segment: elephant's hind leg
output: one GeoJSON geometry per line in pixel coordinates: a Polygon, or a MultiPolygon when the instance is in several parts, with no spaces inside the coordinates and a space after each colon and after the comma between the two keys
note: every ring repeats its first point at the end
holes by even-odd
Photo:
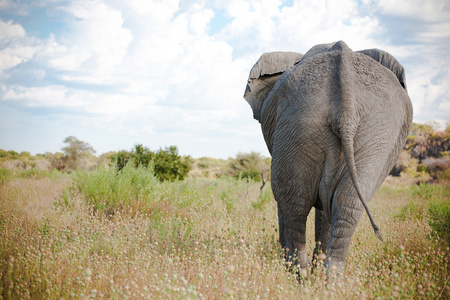
{"type": "Polygon", "coordinates": [[[280,242],[285,252],[286,260],[294,263],[304,269],[310,263],[307,259],[306,242],[306,220],[311,207],[305,207],[304,204],[307,201],[302,201],[302,194],[291,188],[280,189],[276,177],[272,182],[275,199],[277,200],[280,237],[280,242]]]}
{"type": "Polygon", "coordinates": [[[329,243],[327,253],[327,258],[324,264],[329,273],[332,270],[339,273],[344,269],[346,259],[352,236],[364,211],[362,204],[355,190],[350,176],[344,176],[344,177],[336,189],[332,202],[331,221],[331,225],[329,243]]]}
{"type": "Polygon", "coordinates": [[[301,268],[307,267],[310,262],[307,255],[306,246],[306,225],[307,217],[311,209],[317,201],[319,192],[318,193],[320,179],[322,174],[324,158],[319,155],[323,155],[320,148],[312,142],[310,147],[306,147],[308,137],[296,139],[295,142],[289,141],[284,137],[293,129],[289,128],[279,127],[279,142],[273,149],[272,154],[271,183],[273,192],[279,208],[279,221],[282,220],[280,227],[284,234],[284,237],[280,237],[280,242],[285,245],[287,252],[287,260],[297,259],[301,268]],[[318,155],[310,155],[310,153],[318,153],[318,155]]]}
{"type": "Polygon", "coordinates": [[[284,221],[284,233],[286,245],[286,260],[294,263],[299,265],[302,269],[307,267],[309,262],[307,258],[306,243],[306,224],[307,216],[299,216],[294,220],[286,221],[286,218],[284,221]]]}
{"type": "Polygon", "coordinates": [[[323,218],[323,214],[324,216],[323,210],[318,210],[320,209],[315,208],[315,242],[318,243],[322,226],[323,218]]]}
{"type": "Polygon", "coordinates": [[[310,195],[310,190],[306,189],[302,189],[299,191],[295,185],[296,180],[287,181],[281,181],[281,185],[277,176],[272,181],[272,185],[276,201],[277,201],[279,217],[280,241],[284,249],[287,261],[291,261],[302,268],[306,268],[310,262],[307,257],[306,244],[306,228],[307,218],[312,206],[313,201],[309,200],[315,198],[310,195]]]}
{"type": "Polygon", "coordinates": [[[328,246],[328,243],[330,235],[330,222],[326,219],[322,210],[315,209],[315,241],[316,243],[312,260],[314,266],[316,261],[317,262],[319,253],[323,253],[326,254],[328,246]]]}

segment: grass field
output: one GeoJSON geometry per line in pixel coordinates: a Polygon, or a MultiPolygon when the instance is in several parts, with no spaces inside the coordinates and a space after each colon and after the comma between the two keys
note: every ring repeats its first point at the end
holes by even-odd
{"type": "MultiPolygon", "coordinates": [[[[374,234],[367,216],[363,216],[352,240],[344,276],[326,283],[326,276],[317,268],[299,282],[296,276],[288,271],[281,257],[278,242],[276,206],[268,186],[260,195],[259,184],[228,178],[212,179],[190,178],[182,182],[161,183],[143,169],[126,169],[121,177],[110,170],[101,169],[90,173],[80,173],[70,176],[41,176],[33,178],[13,178],[0,185],[0,299],[224,299],[392,299],[450,299],[449,246],[445,237],[438,237],[430,228],[429,207],[438,203],[449,203],[449,189],[447,184],[396,187],[390,184],[382,186],[369,205],[376,221],[381,227],[385,243],[381,243],[374,234]]],[[[307,243],[311,255],[314,244],[313,212],[308,220],[307,243]]]]}

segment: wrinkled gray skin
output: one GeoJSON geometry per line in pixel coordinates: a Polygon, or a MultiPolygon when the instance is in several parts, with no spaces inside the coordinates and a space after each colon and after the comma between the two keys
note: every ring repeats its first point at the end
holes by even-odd
{"type": "Polygon", "coordinates": [[[271,181],[273,192],[278,206],[280,243],[285,250],[287,260],[298,259],[301,268],[307,267],[308,263],[305,241],[306,219],[312,207],[316,207],[316,220],[315,229],[316,243],[315,255],[322,250],[327,256],[325,262],[328,272],[335,269],[339,272],[343,270],[352,235],[364,210],[369,216],[376,234],[381,238],[380,232],[369,211],[367,203],[395,164],[409,132],[412,120],[412,105],[406,90],[404,69],[392,55],[381,50],[373,49],[354,52],[343,42],[315,46],[303,56],[292,52],[264,53],[251,70],[244,97],[252,107],[254,118],[260,122],[265,141],[272,156],[271,181]]]}

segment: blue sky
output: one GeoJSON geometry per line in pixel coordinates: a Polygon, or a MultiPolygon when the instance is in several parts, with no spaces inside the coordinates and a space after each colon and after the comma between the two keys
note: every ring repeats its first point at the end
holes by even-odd
{"type": "Polygon", "coordinates": [[[28,151],[32,154],[61,151],[64,138],[71,135],[91,144],[99,154],[109,151],[129,150],[138,142],[154,150],[171,145],[177,145],[181,154],[197,157],[208,156],[219,158],[233,157],[239,152],[257,151],[268,156],[259,123],[253,119],[250,107],[242,98],[249,70],[262,53],[272,51],[292,51],[304,53],[317,44],[343,40],[354,50],[380,48],[393,54],[405,67],[409,92],[414,108],[414,122],[436,121],[443,126],[450,117],[450,3],[445,0],[351,0],[329,1],[224,0],[206,1],[184,0],[104,0],[44,0],[22,1],[0,0],[0,148],[5,150],[28,151]]]}

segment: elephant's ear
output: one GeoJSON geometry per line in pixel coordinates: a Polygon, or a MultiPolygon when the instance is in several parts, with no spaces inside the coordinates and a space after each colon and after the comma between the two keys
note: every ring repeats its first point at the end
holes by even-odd
{"type": "Polygon", "coordinates": [[[267,53],[264,53],[252,68],[249,75],[249,79],[256,79],[261,77],[265,75],[272,75],[282,73],[300,61],[303,55],[298,53],[292,52],[271,52],[267,53]]]}
{"type": "Polygon", "coordinates": [[[365,50],[357,51],[357,53],[361,53],[366,55],[372,58],[384,66],[389,69],[395,74],[403,88],[406,90],[407,89],[406,84],[405,71],[403,67],[397,60],[396,58],[389,53],[385,51],[377,49],[367,49],[365,50]]]}

